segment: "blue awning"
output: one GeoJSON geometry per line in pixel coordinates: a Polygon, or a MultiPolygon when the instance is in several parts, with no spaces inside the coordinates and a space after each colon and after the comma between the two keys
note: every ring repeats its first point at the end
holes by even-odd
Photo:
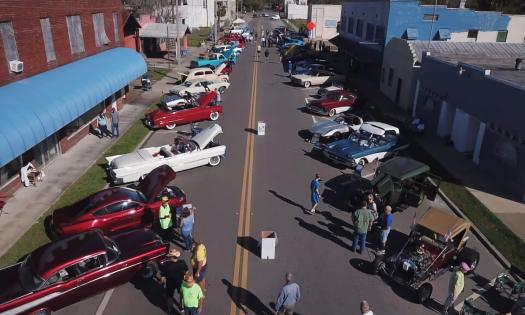
{"type": "Polygon", "coordinates": [[[407,28],[406,31],[406,39],[410,40],[414,40],[418,38],[418,29],[416,28],[407,28]]]}
{"type": "Polygon", "coordinates": [[[447,40],[451,39],[450,30],[448,29],[439,29],[438,32],[438,36],[440,40],[447,40]]]}
{"type": "Polygon", "coordinates": [[[0,87],[0,166],[4,165],[56,132],[116,92],[147,71],[147,66],[142,56],[133,50],[126,48],[115,48],[36,75],[4,86],[0,87]]]}

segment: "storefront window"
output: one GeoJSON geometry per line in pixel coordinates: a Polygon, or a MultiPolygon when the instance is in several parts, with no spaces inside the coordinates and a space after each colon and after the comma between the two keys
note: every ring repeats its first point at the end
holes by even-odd
{"type": "Polygon", "coordinates": [[[11,179],[15,176],[18,176],[20,168],[21,168],[21,159],[18,157],[0,168],[0,186],[4,185],[11,179]]]}
{"type": "Polygon", "coordinates": [[[70,136],[77,131],[83,126],[88,123],[92,120],[101,112],[104,104],[100,103],[81,116],[70,123],[64,127],[59,131],[59,136],[62,140],[62,138],[66,138],[70,136]]]}

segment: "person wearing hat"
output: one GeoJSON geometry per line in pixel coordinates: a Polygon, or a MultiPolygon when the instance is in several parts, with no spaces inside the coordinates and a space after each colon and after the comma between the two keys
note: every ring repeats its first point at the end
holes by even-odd
{"type": "Polygon", "coordinates": [[[162,203],[159,210],[159,216],[160,228],[162,233],[162,237],[167,241],[171,241],[171,238],[173,222],[171,216],[171,209],[169,203],[169,198],[166,196],[162,196],[161,201],[162,203]]]}
{"type": "Polygon", "coordinates": [[[183,298],[180,290],[184,277],[188,271],[188,266],[184,260],[179,260],[181,253],[177,249],[173,249],[168,252],[167,256],[168,260],[162,264],[161,271],[162,276],[161,279],[161,284],[165,287],[165,291],[167,300],[167,308],[169,314],[174,314],[174,299],[173,296],[176,289],[179,293],[180,297],[183,298]]]}
{"type": "Polygon", "coordinates": [[[203,304],[204,295],[202,290],[200,286],[196,284],[192,275],[188,273],[185,277],[180,289],[181,295],[181,305],[183,309],[183,313],[186,315],[196,315],[201,313],[203,304]]]}
{"type": "Polygon", "coordinates": [[[464,274],[470,271],[470,268],[468,264],[462,261],[459,267],[455,267],[450,279],[448,289],[449,289],[449,293],[444,305],[442,314],[448,314],[448,310],[452,307],[454,303],[457,299],[464,288],[464,274]]]}
{"type": "Polygon", "coordinates": [[[360,306],[361,314],[364,315],[373,315],[373,313],[370,309],[369,303],[365,300],[363,300],[362,302],[361,300],[360,306]]]}

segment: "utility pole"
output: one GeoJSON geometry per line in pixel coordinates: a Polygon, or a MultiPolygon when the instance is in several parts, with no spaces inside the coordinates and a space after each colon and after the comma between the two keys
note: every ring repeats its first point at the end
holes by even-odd
{"type": "Polygon", "coordinates": [[[177,2],[175,6],[173,5],[174,0],[171,0],[172,11],[172,15],[174,16],[173,20],[174,20],[176,36],[176,46],[175,50],[176,56],[175,55],[176,64],[180,64],[180,43],[179,28],[179,24],[178,22],[179,18],[178,14],[179,0],[176,0],[177,2]]]}
{"type": "Polygon", "coordinates": [[[214,0],[214,8],[215,14],[217,18],[217,20],[216,24],[214,28],[214,43],[216,43],[218,38],[218,31],[220,23],[220,18],[219,9],[218,0],[214,0]]]}

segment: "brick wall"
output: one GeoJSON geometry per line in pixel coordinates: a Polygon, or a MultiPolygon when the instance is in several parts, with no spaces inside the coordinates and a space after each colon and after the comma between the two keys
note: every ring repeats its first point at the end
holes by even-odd
{"type": "Polygon", "coordinates": [[[7,84],[48,70],[97,53],[112,48],[123,46],[122,17],[121,19],[122,5],[120,0],[0,0],[0,22],[12,21],[19,57],[24,64],[24,72],[19,74],[12,73],[8,69],[8,65],[4,52],[2,41],[0,39],[0,85],[7,84]],[[66,18],[70,15],[80,15],[84,40],[85,52],[74,56],[71,53],[66,18]],[[50,18],[50,22],[56,57],[56,61],[47,62],[40,22],[40,18],[50,18]],[[105,30],[107,35],[111,42],[101,47],[96,47],[92,17],[92,13],[103,13],[105,30]],[[113,20],[113,12],[118,14],[117,21],[119,25],[120,41],[115,43],[113,20]]]}

